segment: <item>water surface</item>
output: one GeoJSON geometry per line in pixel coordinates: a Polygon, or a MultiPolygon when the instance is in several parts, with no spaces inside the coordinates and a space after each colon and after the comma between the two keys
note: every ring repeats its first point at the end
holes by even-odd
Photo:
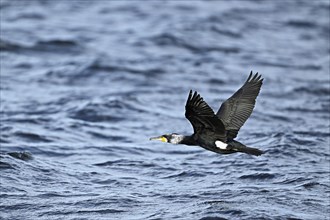
{"type": "Polygon", "coordinates": [[[329,219],[330,206],[329,155],[329,114],[330,108],[329,85],[329,1],[148,1],[143,4],[135,1],[17,1],[1,0],[1,17],[0,52],[1,64],[1,147],[0,164],[1,186],[0,219],[243,219],[329,219]],[[220,155],[196,147],[178,146],[148,141],[149,137],[174,132],[188,134],[192,132],[191,126],[184,116],[184,105],[190,89],[198,91],[216,112],[221,103],[237,90],[246,79],[250,70],[261,73],[265,79],[254,113],[241,130],[237,140],[265,151],[264,155],[257,157],[242,154],[220,155]]]}

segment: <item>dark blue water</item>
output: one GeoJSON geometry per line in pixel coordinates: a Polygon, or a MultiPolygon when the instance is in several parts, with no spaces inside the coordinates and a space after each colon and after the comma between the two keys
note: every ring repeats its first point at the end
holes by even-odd
{"type": "Polygon", "coordinates": [[[0,36],[1,80],[1,145],[0,166],[1,181],[0,219],[224,219],[329,219],[330,205],[330,134],[329,15],[329,0],[251,1],[79,1],[21,1],[1,0],[1,32],[0,36]],[[188,134],[192,132],[191,126],[184,116],[184,105],[190,89],[197,90],[216,111],[221,103],[242,85],[251,70],[261,73],[265,79],[254,113],[241,130],[237,139],[245,144],[265,150],[265,154],[259,157],[242,154],[220,155],[206,151],[199,147],[179,146],[149,141],[149,137],[174,132],[188,134]]]}

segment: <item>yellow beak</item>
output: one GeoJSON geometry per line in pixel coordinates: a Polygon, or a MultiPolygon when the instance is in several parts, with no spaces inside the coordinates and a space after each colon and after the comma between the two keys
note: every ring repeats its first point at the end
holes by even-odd
{"type": "Polygon", "coordinates": [[[163,142],[168,142],[167,138],[163,137],[164,136],[160,136],[158,137],[152,137],[148,140],[157,140],[163,142]]]}

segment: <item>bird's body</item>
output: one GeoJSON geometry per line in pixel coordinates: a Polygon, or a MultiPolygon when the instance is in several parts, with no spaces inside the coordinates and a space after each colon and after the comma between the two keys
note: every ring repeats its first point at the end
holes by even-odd
{"type": "Polygon", "coordinates": [[[202,147],[207,150],[222,154],[229,154],[239,152],[260,156],[263,152],[255,148],[248,147],[241,143],[235,140],[239,130],[252,113],[256,99],[259,93],[263,80],[259,74],[252,75],[252,71],[242,87],[221,105],[219,111],[215,114],[210,107],[197,92],[190,91],[185,108],[186,110],[185,115],[192,125],[194,130],[193,134],[189,136],[180,135],[176,133],[164,135],[150,139],[155,139],[175,144],[197,145],[202,147]]]}

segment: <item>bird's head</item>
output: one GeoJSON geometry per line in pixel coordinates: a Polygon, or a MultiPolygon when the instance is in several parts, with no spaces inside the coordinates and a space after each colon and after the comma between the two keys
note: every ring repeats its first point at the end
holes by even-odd
{"type": "Polygon", "coordinates": [[[176,133],[171,133],[173,134],[165,134],[157,137],[153,137],[149,139],[152,140],[157,140],[163,142],[175,144],[178,144],[183,140],[184,136],[182,135],[180,135],[176,133]]]}

